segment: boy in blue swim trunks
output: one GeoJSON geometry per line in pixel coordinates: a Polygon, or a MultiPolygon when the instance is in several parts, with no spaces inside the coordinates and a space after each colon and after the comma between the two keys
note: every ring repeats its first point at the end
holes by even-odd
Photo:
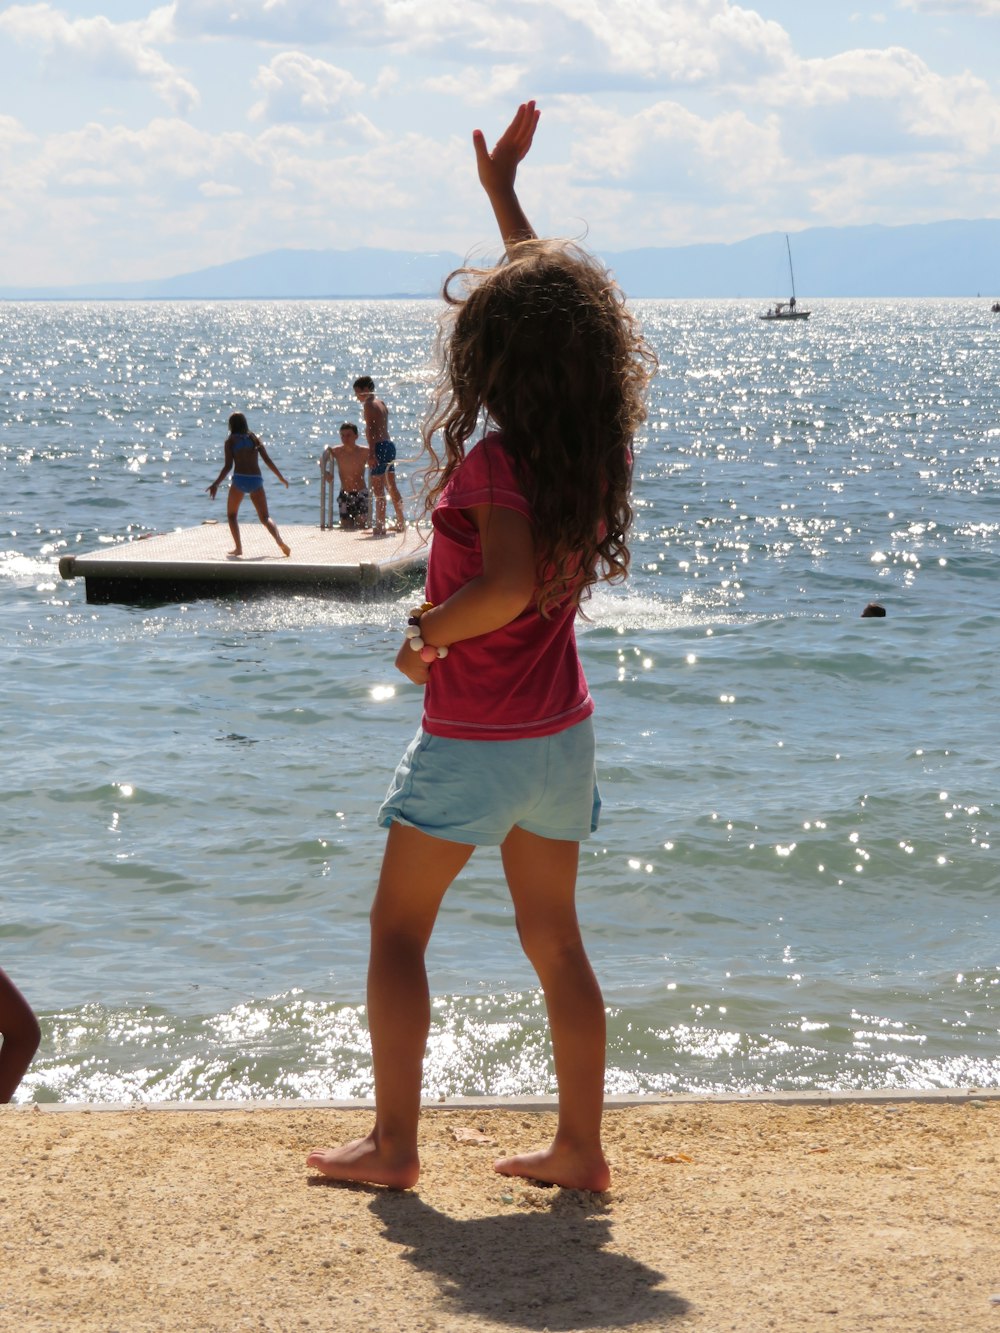
{"type": "Polygon", "coordinates": [[[397,533],[406,531],[402,500],[395,478],[396,447],[389,438],[387,405],[375,395],[374,382],[370,376],[360,376],[353,382],[353,390],[364,410],[365,430],[368,452],[370,486],[375,498],[372,535],[377,537],[386,535],[386,489],[394,507],[397,533]]]}

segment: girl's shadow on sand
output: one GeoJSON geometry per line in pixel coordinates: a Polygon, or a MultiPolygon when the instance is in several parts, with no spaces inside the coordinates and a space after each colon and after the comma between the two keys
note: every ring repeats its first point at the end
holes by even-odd
{"type": "Polygon", "coordinates": [[[544,1210],[513,1209],[503,1215],[465,1220],[448,1217],[429,1206],[414,1194],[379,1193],[370,1204],[389,1241],[407,1248],[403,1259],[435,1277],[445,1300],[464,1311],[529,1330],[576,1330],[628,1325],[663,1324],[690,1311],[688,1301],[662,1288],[665,1275],[610,1249],[611,1223],[591,1197],[558,1191],[544,1210]]]}

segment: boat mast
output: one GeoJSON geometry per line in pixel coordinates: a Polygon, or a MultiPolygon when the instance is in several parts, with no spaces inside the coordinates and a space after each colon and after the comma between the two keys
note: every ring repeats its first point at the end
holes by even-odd
{"type": "Polygon", "coordinates": [[[795,300],[796,294],[795,289],[794,274],[788,234],[786,233],[785,235],[789,266],[793,301],[795,300]]]}

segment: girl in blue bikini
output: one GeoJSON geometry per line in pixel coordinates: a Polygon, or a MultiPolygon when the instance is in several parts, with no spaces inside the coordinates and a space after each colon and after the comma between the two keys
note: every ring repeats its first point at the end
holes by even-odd
{"type": "Polygon", "coordinates": [[[290,548],[282,539],[276,525],[269,515],[260,464],[261,459],[287,488],[289,484],[272,460],[258,437],[249,431],[247,420],[242,413],[233,413],[228,422],[230,433],[225,442],[224,467],[215,481],[206,489],[214,500],[220,483],[230,470],[234,469],[228,497],[227,516],[235,547],[229,554],[238,557],[243,554],[237,514],[244,495],[249,495],[261,522],[268,530],[286,557],[290,555],[290,548]]]}

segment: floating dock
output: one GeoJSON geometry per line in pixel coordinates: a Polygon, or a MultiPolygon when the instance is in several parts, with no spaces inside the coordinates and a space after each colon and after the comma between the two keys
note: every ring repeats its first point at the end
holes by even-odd
{"type": "Polygon", "coordinates": [[[63,579],[84,578],[88,603],[183,600],[242,591],[326,591],[343,596],[392,588],[425,567],[431,538],[426,530],[410,526],[405,532],[375,537],[370,530],[346,531],[282,524],[282,536],[291,548],[291,556],[284,557],[265,528],[258,524],[241,523],[243,554],[239,557],[227,555],[233,543],[227,524],[212,523],[120,543],[95,552],[61,556],[58,569],[63,579]]]}

